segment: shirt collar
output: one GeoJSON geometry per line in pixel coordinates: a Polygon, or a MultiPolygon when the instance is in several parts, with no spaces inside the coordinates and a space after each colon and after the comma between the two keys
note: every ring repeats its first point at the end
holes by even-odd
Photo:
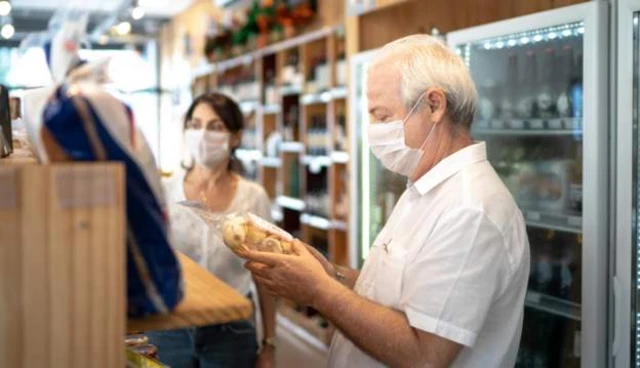
{"type": "Polygon", "coordinates": [[[416,181],[414,186],[421,195],[424,195],[447,179],[460,171],[464,168],[470,165],[487,160],[486,151],[486,146],[485,142],[479,142],[464,148],[443,159],[435,166],[416,181]]]}

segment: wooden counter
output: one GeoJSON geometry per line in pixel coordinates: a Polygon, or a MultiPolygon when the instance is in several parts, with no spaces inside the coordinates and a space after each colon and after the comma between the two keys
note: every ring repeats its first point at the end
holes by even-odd
{"type": "Polygon", "coordinates": [[[181,264],[185,286],[185,298],[172,314],[161,316],[155,316],[144,319],[129,319],[127,329],[129,333],[157,330],[165,330],[225,323],[237,320],[246,319],[252,317],[253,309],[250,300],[246,298],[183,254],[179,254],[179,259],[181,264]]]}

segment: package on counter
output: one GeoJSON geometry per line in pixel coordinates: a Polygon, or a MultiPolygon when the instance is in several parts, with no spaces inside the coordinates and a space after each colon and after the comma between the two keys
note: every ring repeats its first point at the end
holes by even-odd
{"type": "Polygon", "coordinates": [[[247,212],[227,214],[220,214],[209,211],[202,203],[194,201],[183,201],[178,203],[190,209],[200,217],[223,241],[232,251],[242,257],[245,252],[249,249],[267,252],[285,254],[289,254],[293,253],[292,246],[294,239],[292,235],[282,229],[251,213],[247,212]]]}
{"type": "Polygon", "coordinates": [[[135,317],[168,312],[175,308],[183,296],[183,289],[180,265],[171,243],[170,229],[164,194],[158,169],[148,143],[137,126],[131,109],[107,91],[101,84],[106,64],[102,61],[93,64],[80,62],[76,54],[80,39],[78,35],[83,34],[87,19],[65,22],[46,49],[50,68],[56,82],[54,86],[37,91],[25,100],[25,108],[32,111],[25,115],[28,130],[42,162],[87,161],[117,161],[124,164],[126,175],[127,252],[127,276],[128,314],[135,317]]]}

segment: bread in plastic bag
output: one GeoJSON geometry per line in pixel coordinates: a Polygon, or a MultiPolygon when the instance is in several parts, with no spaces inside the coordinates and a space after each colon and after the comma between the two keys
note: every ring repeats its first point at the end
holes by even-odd
{"type": "Polygon", "coordinates": [[[190,209],[196,214],[213,230],[215,235],[221,238],[225,245],[230,248],[233,252],[242,257],[248,250],[285,254],[289,254],[293,253],[292,246],[294,239],[292,235],[280,228],[270,223],[258,216],[249,212],[244,212],[228,214],[222,214],[211,212],[205,205],[200,202],[194,201],[184,201],[177,203],[190,209]]]}

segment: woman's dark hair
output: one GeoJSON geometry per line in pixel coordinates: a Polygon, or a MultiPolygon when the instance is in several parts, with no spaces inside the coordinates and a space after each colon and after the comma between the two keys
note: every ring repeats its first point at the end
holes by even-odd
{"type": "MultiPolygon", "coordinates": [[[[192,119],[195,108],[201,104],[207,104],[220,118],[229,132],[232,134],[240,133],[244,128],[244,116],[237,103],[231,98],[223,94],[214,92],[201,95],[194,100],[187,111],[184,122],[183,130],[186,130],[189,122],[192,119]]],[[[230,160],[228,170],[241,174],[244,170],[242,164],[235,155],[236,148],[232,147],[230,154],[230,160]]],[[[193,167],[186,167],[183,162],[184,169],[190,170],[193,167]]]]}

